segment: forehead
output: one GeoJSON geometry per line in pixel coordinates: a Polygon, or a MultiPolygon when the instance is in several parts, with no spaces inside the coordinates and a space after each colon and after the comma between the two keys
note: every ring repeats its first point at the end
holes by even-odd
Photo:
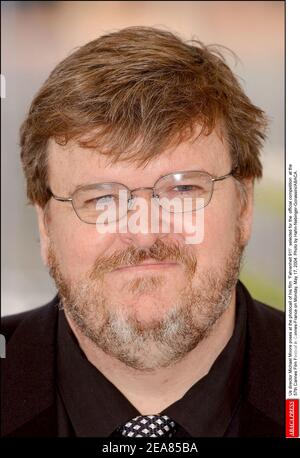
{"type": "Polygon", "coordinates": [[[48,148],[48,173],[50,187],[56,192],[65,192],[69,193],[78,186],[99,182],[116,181],[121,182],[129,187],[150,186],[161,176],[181,170],[203,170],[215,175],[229,173],[231,166],[231,161],[227,144],[214,130],[209,136],[201,135],[197,131],[191,139],[183,142],[176,147],[167,149],[161,154],[155,157],[145,166],[138,166],[138,164],[127,161],[120,161],[111,165],[109,158],[98,151],[81,147],[71,141],[65,146],[58,145],[54,140],[50,140],[48,148]]]}

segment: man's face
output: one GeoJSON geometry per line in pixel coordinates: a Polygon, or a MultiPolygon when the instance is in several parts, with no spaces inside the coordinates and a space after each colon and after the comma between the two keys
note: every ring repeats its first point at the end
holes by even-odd
{"type": "MultiPolygon", "coordinates": [[[[228,307],[238,275],[241,255],[250,233],[252,203],[252,184],[248,183],[248,206],[243,206],[234,177],[215,183],[212,199],[204,210],[204,238],[200,244],[185,244],[187,233],[150,233],[150,226],[147,233],[115,233],[99,234],[95,225],[86,224],[77,217],[70,203],[64,203],[51,199],[48,203],[45,221],[41,209],[38,210],[43,256],[58,287],[68,318],[102,350],[136,369],[149,370],[159,367],[165,367],[179,360],[195,347],[210,331],[213,325],[228,307]]],[[[55,195],[69,197],[78,185],[106,182],[119,182],[131,189],[142,187],[152,187],[158,178],[173,172],[188,170],[203,170],[215,176],[225,175],[231,171],[231,160],[226,144],[215,133],[187,141],[161,155],[143,167],[123,162],[111,165],[103,155],[70,143],[65,148],[52,141],[49,146],[49,185],[55,195]]]]}

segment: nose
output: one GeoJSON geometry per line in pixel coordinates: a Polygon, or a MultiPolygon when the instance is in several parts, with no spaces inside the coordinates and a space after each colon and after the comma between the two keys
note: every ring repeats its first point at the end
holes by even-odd
{"type": "Polygon", "coordinates": [[[125,238],[127,242],[127,243],[136,248],[143,249],[150,249],[160,237],[158,233],[150,233],[152,232],[134,234],[130,233],[127,233],[125,238]]]}
{"type": "Polygon", "coordinates": [[[128,213],[127,217],[128,221],[126,234],[123,234],[123,238],[129,243],[137,248],[144,249],[150,248],[158,239],[168,235],[167,233],[162,233],[160,230],[161,226],[160,221],[161,207],[153,200],[153,188],[147,187],[133,189],[131,192],[131,199],[128,206],[128,213]],[[137,191],[141,191],[138,196],[137,191]]]}

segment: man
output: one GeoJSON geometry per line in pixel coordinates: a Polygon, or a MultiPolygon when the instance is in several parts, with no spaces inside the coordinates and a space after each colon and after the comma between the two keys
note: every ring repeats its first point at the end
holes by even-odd
{"type": "Polygon", "coordinates": [[[57,286],[58,294],[49,304],[36,310],[3,320],[3,332],[7,339],[7,356],[3,366],[3,436],[113,437],[228,437],[283,436],[284,372],[284,322],[282,313],[252,299],[246,288],[238,279],[242,255],[251,233],[254,179],[262,176],[260,152],[265,135],[266,119],[263,112],[249,101],[220,54],[199,42],[186,43],[171,33],[153,28],[131,27],[99,38],[78,49],[55,68],[34,99],[21,131],[21,156],[27,183],[28,197],[37,210],[42,256],[57,286]],[[192,228],[200,237],[190,238],[192,228]],[[159,223],[154,231],[151,222],[159,223]]]}

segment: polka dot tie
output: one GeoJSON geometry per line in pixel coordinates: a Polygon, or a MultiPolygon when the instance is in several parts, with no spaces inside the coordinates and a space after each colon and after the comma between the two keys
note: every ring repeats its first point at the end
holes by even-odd
{"type": "Polygon", "coordinates": [[[161,416],[159,415],[141,415],[143,416],[138,416],[130,420],[124,425],[120,426],[117,430],[122,436],[129,437],[171,437],[175,435],[176,429],[176,423],[170,418],[166,415],[161,416]]]}

